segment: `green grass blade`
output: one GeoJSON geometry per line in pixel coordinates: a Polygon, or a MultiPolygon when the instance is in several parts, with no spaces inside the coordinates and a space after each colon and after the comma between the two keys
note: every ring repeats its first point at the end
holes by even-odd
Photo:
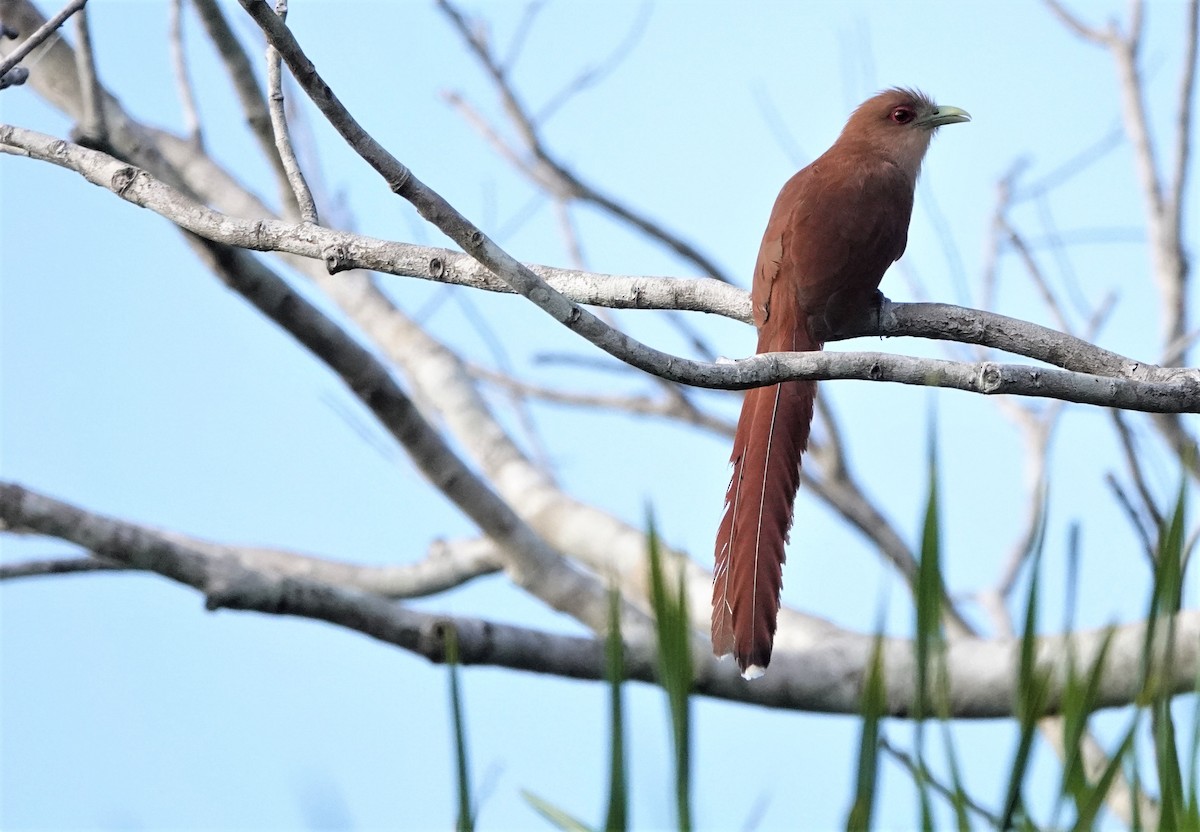
{"type": "Polygon", "coordinates": [[[1179,611],[1182,591],[1181,564],[1183,541],[1185,490],[1182,482],[1176,505],[1170,520],[1160,532],[1156,556],[1153,591],[1148,615],[1143,652],[1143,681],[1142,704],[1147,704],[1160,687],[1158,676],[1159,672],[1156,660],[1168,655],[1173,641],[1173,632],[1169,630],[1165,639],[1161,639],[1158,632],[1161,624],[1172,622],[1174,614],[1179,611]]]}
{"type": "Polygon", "coordinates": [[[1149,706],[1160,797],[1160,830],[1180,829],[1184,821],[1184,796],[1181,766],[1176,740],[1176,730],[1170,707],[1169,686],[1165,683],[1166,667],[1174,653],[1174,617],[1180,609],[1182,597],[1182,566],[1186,497],[1185,480],[1180,486],[1175,507],[1170,519],[1160,533],[1156,556],[1154,589],[1148,618],[1147,655],[1144,695],[1150,699],[1149,706]],[[1149,635],[1150,625],[1156,621],[1167,630],[1156,639],[1149,635]]]}
{"type": "Polygon", "coordinates": [[[675,762],[675,797],[679,829],[686,832],[692,828],[690,800],[690,706],[689,699],[693,676],[689,625],[683,571],[679,573],[675,586],[668,589],[658,537],[653,518],[648,512],[648,549],[650,574],[651,604],[655,617],[658,646],[659,680],[666,693],[671,723],[675,762]]]}
{"type": "Polygon", "coordinates": [[[941,568],[938,466],[934,426],[931,421],[929,442],[928,487],[922,532],[916,591],[916,661],[917,693],[914,705],[914,716],[918,721],[918,733],[921,728],[921,721],[929,715],[929,683],[932,654],[941,645],[941,621],[943,590],[941,568]]]}
{"type": "Polygon", "coordinates": [[[1132,794],[1131,807],[1131,830],[1140,830],[1144,828],[1141,816],[1142,804],[1140,797],[1142,793],[1140,770],[1137,762],[1137,755],[1135,751],[1129,755],[1132,762],[1129,766],[1129,780],[1132,794]]]}
{"type": "Polygon", "coordinates": [[[1151,707],[1151,721],[1159,780],[1160,804],[1160,818],[1159,829],[1172,831],[1182,829],[1184,804],[1183,787],[1176,741],[1175,725],[1170,710],[1171,699],[1165,696],[1156,699],[1151,707]]]}
{"type": "Polygon", "coordinates": [[[1049,685],[1044,674],[1037,669],[1036,661],[1037,610],[1040,580],[1040,564],[1043,547],[1040,535],[1032,553],[1030,585],[1027,595],[1020,654],[1017,697],[1014,709],[1020,728],[1018,745],[1010,771],[1004,803],[1002,828],[1010,828],[1017,812],[1023,805],[1022,793],[1024,780],[1028,771],[1038,718],[1044,710],[1049,685]]]}
{"type": "Polygon", "coordinates": [[[943,737],[943,745],[950,773],[951,786],[946,795],[955,813],[956,824],[959,832],[970,832],[971,828],[970,820],[967,814],[972,805],[963,784],[962,774],[954,744],[949,721],[943,718],[940,723],[943,737]]]}
{"type": "Polygon", "coordinates": [[[846,832],[870,829],[877,791],[880,743],[880,722],[886,711],[886,692],[882,658],[883,624],[881,619],[877,630],[863,690],[861,704],[862,722],[855,791],[855,797],[846,821],[846,832]]]}
{"type": "Polygon", "coordinates": [[[1096,819],[1103,805],[1108,792],[1122,764],[1123,759],[1132,751],[1138,723],[1135,719],[1118,748],[1111,756],[1105,768],[1084,805],[1079,811],[1072,832],[1089,832],[1094,828],[1096,819]]]}
{"type": "MultiPolygon", "coordinates": [[[[1193,828],[1200,831],[1200,694],[1193,695],[1194,705],[1191,720],[1192,724],[1188,768],[1188,790],[1186,815],[1193,828]]],[[[1199,673],[1192,689],[1200,692],[1200,675],[1199,673]]]]}
{"type": "Polygon", "coordinates": [[[1064,623],[1062,629],[1062,633],[1070,633],[1074,631],[1078,594],[1080,565],[1080,528],[1078,523],[1072,523],[1068,529],[1066,586],[1067,594],[1064,609],[1064,623]]]}
{"type": "Polygon", "coordinates": [[[1096,656],[1086,676],[1080,677],[1071,662],[1065,687],[1062,712],[1064,726],[1063,735],[1064,759],[1060,792],[1074,801],[1077,812],[1081,811],[1090,793],[1090,787],[1087,781],[1082,748],[1083,740],[1088,728],[1088,719],[1095,709],[1101,688],[1103,672],[1111,646],[1113,629],[1109,628],[1105,633],[1096,656]]]}
{"type": "Polygon", "coordinates": [[[458,806],[457,817],[455,827],[458,832],[470,832],[475,828],[471,802],[465,721],[463,712],[459,673],[459,653],[456,629],[448,623],[444,627],[446,658],[449,671],[449,690],[454,736],[458,806]]]}
{"type": "MultiPolygon", "coordinates": [[[[1082,737],[1087,728],[1088,720],[1094,708],[1087,696],[1088,680],[1099,682],[1098,669],[1102,667],[1111,639],[1111,629],[1102,642],[1098,661],[1093,666],[1093,676],[1081,675],[1077,669],[1074,642],[1068,638],[1066,642],[1067,673],[1062,696],[1061,715],[1063,719],[1063,760],[1057,801],[1048,828],[1057,828],[1059,815],[1068,799],[1074,801],[1077,809],[1086,792],[1087,785],[1082,754],[1082,737]]],[[[1077,604],[1080,551],[1080,528],[1078,523],[1072,523],[1068,529],[1066,592],[1062,633],[1070,638],[1074,631],[1075,613],[1077,604]]]]}
{"type": "Polygon", "coordinates": [[[610,688],[610,708],[609,721],[610,743],[608,809],[606,814],[605,829],[611,832],[622,832],[628,828],[628,789],[624,737],[622,682],[624,677],[624,648],[620,625],[620,593],[614,586],[609,592],[609,628],[606,640],[606,670],[610,688]]]}
{"type": "Polygon", "coordinates": [[[531,807],[557,828],[566,832],[592,832],[592,830],[581,821],[560,808],[527,790],[521,789],[521,795],[531,807]]]}
{"type": "Polygon", "coordinates": [[[936,417],[931,414],[928,435],[928,486],[922,532],[916,591],[916,630],[915,634],[916,674],[916,693],[914,698],[915,750],[918,764],[917,779],[922,830],[933,830],[933,819],[930,786],[925,759],[924,740],[925,719],[930,715],[931,689],[930,678],[935,661],[943,658],[942,620],[942,604],[944,593],[941,569],[938,460],[936,438],[936,417]]]}
{"type": "MultiPolygon", "coordinates": [[[[1061,710],[1063,721],[1063,748],[1064,758],[1059,789],[1060,799],[1051,826],[1057,827],[1058,812],[1062,806],[1062,801],[1069,798],[1074,804],[1078,814],[1090,795],[1082,747],[1091,714],[1095,711],[1107,658],[1110,650],[1113,630],[1109,628],[1105,633],[1090,669],[1082,676],[1077,669],[1073,641],[1067,641],[1067,676],[1064,688],[1061,710]]],[[[1073,632],[1078,585],[1080,540],[1080,527],[1073,523],[1068,531],[1067,554],[1068,564],[1066,609],[1063,632],[1069,635],[1073,632]]]]}

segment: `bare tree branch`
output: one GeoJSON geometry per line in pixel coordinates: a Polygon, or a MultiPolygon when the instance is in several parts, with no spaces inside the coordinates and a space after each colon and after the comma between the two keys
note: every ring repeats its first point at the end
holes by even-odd
{"type": "MultiPolygon", "coordinates": [[[[445,659],[439,626],[462,626],[470,645],[464,652],[463,661],[579,678],[602,679],[605,671],[602,641],[541,633],[518,627],[417,613],[373,595],[350,591],[303,578],[274,576],[250,571],[235,559],[210,554],[143,527],[100,516],[9,483],[0,483],[0,519],[9,525],[64,539],[129,566],[151,570],[204,592],[208,609],[231,608],[316,618],[353,629],[439,662],[445,659]]],[[[732,662],[717,661],[701,644],[695,649],[696,693],[768,706],[856,714],[875,637],[824,624],[824,632],[803,650],[785,652],[772,663],[774,674],[746,686],[732,662]]],[[[1048,672],[1051,686],[1046,712],[1058,709],[1068,672],[1089,669],[1106,638],[1109,644],[1099,699],[1100,708],[1127,704],[1138,694],[1145,633],[1143,623],[1109,629],[1040,638],[1037,651],[1040,668],[1048,672]]],[[[1009,717],[1016,694],[1020,640],[961,638],[947,642],[946,663],[950,690],[947,705],[952,717],[1009,717]]],[[[1190,691],[1200,667],[1200,611],[1188,611],[1176,615],[1172,661],[1165,666],[1164,691],[1190,691]]],[[[915,658],[910,641],[885,638],[884,649],[888,715],[903,717],[913,714],[915,658]]],[[[629,638],[626,677],[650,682],[656,673],[647,633],[629,638]]]]}
{"type": "MultiPolygon", "coordinates": [[[[221,544],[173,532],[147,529],[173,544],[198,552],[215,559],[231,559],[249,571],[284,578],[298,578],[395,599],[405,599],[435,595],[457,587],[477,578],[497,573],[503,569],[504,559],[494,543],[485,538],[453,541],[435,540],[425,558],[414,563],[381,566],[347,563],[286,550],[221,544]]],[[[39,559],[0,565],[0,580],[97,571],[128,571],[137,567],[94,554],[90,556],[39,559]]]]}
{"type": "MultiPolygon", "coordinates": [[[[477,232],[478,236],[477,254],[563,324],[611,354],[637,368],[672,381],[716,389],[745,389],[791,379],[854,379],[949,387],[976,393],[1026,395],[1160,413],[1200,412],[1200,370],[1173,369],[1165,377],[1172,381],[1139,381],[1067,371],[988,362],[965,363],[874,353],[765,353],[729,364],[715,364],[676,357],[647,346],[610,327],[548,285],[477,232]]],[[[143,172],[91,151],[16,127],[0,125],[0,151],[20,149],[33,157],[75,170],[132,203],[156,208],[188,231],[257,251],[279,249],[279,236],[294,237],[310,255],[317,251],[316,239],[325,235],[311,226],[290,227],[272,220],[236,221],[187,200],[143,172]]],[[[950,320],[943,331],[964,340],[981,338],[979,331],[962,331],[950,320]]],[[[343,261],[340,250],[324,250],[325,265],[335,271],[343,261]]],[[[887,306],[878,329],[883,334],[897,334],[887,306]]],[[[1146,366],[1130,361],[1126,374],[1147,376],[1146,366]]],[[[1047,355],[1065,360],[1054,348],[1047,355]]],[[[904,334],[924,334],[918,326],[904,334]]],[[[1090,344],[1071,339],[1092,352],[1090,344]]],[[[1056,346],[1070,342],[1060,335],[1056,346]]]]}

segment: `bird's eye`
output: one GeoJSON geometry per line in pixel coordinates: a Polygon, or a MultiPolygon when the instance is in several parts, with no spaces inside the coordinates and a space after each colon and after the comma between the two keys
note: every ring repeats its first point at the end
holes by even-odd
{"type": "Polygon", "coordinates": [[[901,125],[906,124],[914,120],[916,116],[915,112],[910,107],[895,107],[890,114],[890,120],[901,125]]]}

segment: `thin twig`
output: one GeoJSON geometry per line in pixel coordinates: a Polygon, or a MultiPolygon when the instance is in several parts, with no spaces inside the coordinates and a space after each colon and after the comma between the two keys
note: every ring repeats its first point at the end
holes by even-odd
{"type": "Polygon", "coordinates": [[[1026,417],[1022,421],[1027,442],[1025,455],[1026,505],[1025,519],[1020,527],[1020,531],[1010,549],[1009,555],[993,590],[1000,598],[1009,599],[1021,569],[1036,550],[1039,534],[1044,524],[1048,483],[1047,469],[1049,454],[1049,443],[1061,409],[1039,418],[1026,411],[1019,411],[1026,417]]]}
{"type": "Polygon", "coordinates": [[[1200,0],[1189,0],[1186,21],[1182,30],[1184,34],[1184,54],[1181,64],[1181,71],[1175,118],[1175,151],[1171,166],[1169,199],[1176,215],[1181,217],[1183,199],[1190,167],[1191,153],[1191,114],[1195,93],[1198,68],[1197,54],[1200,37],[1200,0]]]}
{"type": "Polygon", "coordinates": [[[533,0],[527,3],[517,24],[513,35],[509,43],[508,52],[504,59],[500,61],[499,65],[504,73],[511,71],[519,57],[536,19],[546,4],[546,0],[533,0]]]}
{"type": "Polygon", "coordinates": [[[751,90],[757,112],[764,122],[770,134],[790,164],[798,169],[812,159],[804,152],[781,115],[767,86],[761,82],[754,85],[751,90]]]}
{"type": "Polygon", "coordinates": [[[966,271],[963,260],[950,225],[940,208],[934,190],[929,184],[929,179],[921,179],[919,183],[921,194],[920,203],[933,228],[944,258],[956,301],[960,305],[970,305],[970,296],[966,271]]]}
{"type": "MultiPolygon", "coordinates": [[[[267,98],[274,143],[298,208],[300,222],[318,224],[318,215],[313,196],[298,162],[291,143],[285,109],[280,56],[273,46],[267,45],[266,52],[268,91],[267,98]]],[[[276,0],[275,12],[282,22],[287,19],[287,0],[276,0]]],[[[288,208],[292,203],[285,203],[288,208]]]]}
{"type": "MultiPolygon", "coordinates": [[[[1058,228],[1049,198],[1042,196],[1034,202],[1044,235],[1044,239],[1030,240],[1027,235],[1021,234],[1024,244],[1031,250],[1046,247],[1055,260],[1067,298],[1078,314],[1088,314],[1089,304],[1071,261],[1068,243],[1063,233],[1058,228]]],[[[1067,316],[1064,308],[1063,317],[1067,316]]]]}
{"type": "Polygon", "coordinates": [[[719,355],[717,351],[692,323],[682,310],[664,310],[668,321],[672,324],[678,333],[692,349],[692,355],[707,361],[716,361],[719,355]]]}
{"type": "Polygon", "coordinates": [[[72,15],[84,8],[88,0],[70,0],[67,4],[53,17],[40,27],[14,50],[4,60],[0,61],[0,78],[2,78],[25,57],[45,41],[72,15]]]}
{"type": "MultiPolygon", "coordinates": [[[[475,303],[465,292],[454,291],[453,298],[469,321],[475,333],[483,340],[496,364],[504,373],[513,374],[513,363],[505,343],[505,339],[498,335],[491,320],[477,309],[475,303]]],[[[549,471],[551,454],[524,397],[517,391],[510,389],[510,402],[513,410],[532,450],[533,461],[544,471],[549,471]]]]}
{"type": "Polygon", "coordinates": [[[586,263],[576,225],[571,216],[568,201],[560,198],[553,198],[554,211],[564,243],[566,258],[573,268],[584,270],[586,263]]]}
{"type": "Polygon", "coordinates": [[[1000,828],[1001,818],[967,795],[956,793],[932,776],[925,766],[910,755],[890,742],[886,736],[879,736],[879,747],[907,770],[917,782],[928,784],[952,804],[962,799],[966,807],[995,828],[1000,828]]]}
{"type": "Polygon", "coordinates": [[[1055,294],[1036,259],[1018,232],[1002,218],[1001,229],[1009,246],[1017,252],[1033,285],[1040,295],[1058,328],[1065,332],[1071,333],[1072,329],[1065,316],[1061,303],[1055,294]]]}
{"type": "Polygon", "coordinates": [[[1135,445],[1132,432],[1120,411],[1112,410],[1110,413],[1119,439],[1128,472],[1138,492],[1144,514],[1148,519],[1148,527],[1153,528],[1161,528],[1163,523],[1163,516],[1150,490],[1142,467],[1143,455],[1139,453],[1135,445]]]}
{"type": "Polygon", "coordinates": [[[540,108],[534,119],[536,124],[544,124],[564,105],[571,99],[587,89],[598,84],[615,70],[634,49],[646,30],[653,7],[652,3],[644,1],[639,5],[637,16],[622,39],[603,60],[596,64],[588,66],[569,81],[540,108]]]}
{"type": "MultiPolygon", "coordinates": [[[[1013,204],[1038,198],[1055,189],[1092,167],[1123,144],[1124,136],[1123,129],[1119,121],[1114,120],[1112,128],[1103,136],[1092,144],[1077,152],[1048,172],[1028,184],[1016,189],[1011,198],[1013,204]]],[[[1011,171],[1006,179],[1015,180],[1011,171]]]]}
{"type": "Polygon", "coordinates": [[[75,55],[83,106],[83,115],[75,131],[75,136],[82,143],[103,147],[107,142],[107,128],[104,113],[104,103],[103,92],[98,77],[86,7],[80,8],[75,17],[77,40],[75,55]]]}
{"type": "Polygon", "coordinates": [[[732,437],[735,425],[728,420],[700,410],[685,399],[673,398],[654,398],[646,396],[573,392],[522,381],[510,375],[471,364],[470,370],[476,377],[519,396],[532,398],[556,404],[662,418],[708,430],[718,434],[732,437]]]}
{"type": "Polygon", "coordinates": [[[0,564],[0,581],[44,576],[109,571],[129,571],[132,567],[119,562],[92,556],[83,557],[67,557],[40,559],[12,563],[0,564]]]}
{"type": "Polygon", "coordinates": [[[1104,479],[1119,506],[1125,514],[1141,543],[1143,551],[1149,562],[1153,562],[1155,546],[1150,531],[1145,528],[1142,514],[1138,512],[1131,499],[1112,472],[1107,472],[1104,479]]]}
{"type": "Polygon", "coordinates": [[[287,214],[294,208],[294,194],[276,147],[267,102],[251,57],[235,35],[216,0],[191,0],[233,86],[245,121],[263,157],[271,167],[276,180],[282,213],[287,214]]]}
{"type": "Polygon", "coordinates": [[[1088,26],[1072,14],[1057,0],[1043,0],[1047,6],[1064,25],[1078,36],[1084,39],[1099,45],[1107,45],[1109,34],[1097,29],[1088,26]]]}
{"type": "MultiPolygon", "coordinates": [[[[533,118],[518,98],[508,81],[505,71],[488,46],[462,12],[446,0],[438,0],[437,4],[463,38],[464,42],[477,58],[497,88],[503,106],[531,160],[517,165],[519,170],[552,193],[589,203],[607,212],[664,245],[711,277],[730,283],[724,272],[708,257],[677,235],[585,182],[551,155],[540,138],[533,118]]],[[[521,154],[509,147],[506,157],[512,159],[521,158],[521,154]]],[[[505,144],[492,129],[490,141],[505,144]]]]}
{"type": "Polygon", "coordinates": [[[184,39],[184,0],[171,0],[168,30],[168,39],[174,76],[186,130],[190,140],[198,151],[203,151],[204,145],[203,132],[188,68],[184,39]]]}

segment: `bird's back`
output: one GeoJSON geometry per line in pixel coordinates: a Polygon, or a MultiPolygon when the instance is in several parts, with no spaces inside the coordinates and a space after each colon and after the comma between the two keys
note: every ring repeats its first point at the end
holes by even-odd
{"type": "Polygon", "coordinates": [[[913,183],[903,171],[887,161],[856,153],[835,153],[836,147],[793,176],[780,191],[760,246],[752,292],[756,322],[761,328],[775,313],[791,319],[793,314],[823,315],[831,301],[841,309],[852,309],[870,303],[887,268],[904,253],[913,200],[913,183]]]}

